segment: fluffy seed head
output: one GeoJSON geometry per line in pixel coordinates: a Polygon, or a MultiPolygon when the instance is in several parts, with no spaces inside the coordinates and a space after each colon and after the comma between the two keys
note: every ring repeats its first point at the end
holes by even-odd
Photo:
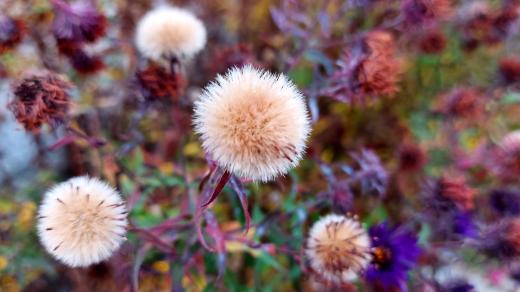
{"type": "Polygon", "coordinates": [[[147,58],[158,61],[164,58],[190,58],[203,49],[206,43],[206,30],[202,22],[190,12],[186,10],[174,7],[161,7],[147,13],[138,23],[136,32],[135,41],[138,49],[147,58]]]}
{"type": "Polygon", "coordinates": [[[109,185],[97,179],[84,176],[74,178],[59,184],[48,191],[45,195],[39,210],[38,233],[43,246],[51,255],[65,264],[72,267],[83,267],[100,262],[110,257],[119,247],[125,239],[127,220],[127,211],[119,193],[109,185]]]}
{"type": "Polygon", "coordinates": [[[370,263],[371,259],[370,246],[370,239],[367,233],[357,220],[344,216],[331,214],[319,219],[312,227],[309,234],[307,245],[306,254],[310,260],[311,267],[326,280],[335,283],[344,283],[354,280],[361,272],[365,270],[370,263]]]}
{"type": "Polygon", "coordinates": [[[219,75],[216,80],[207,87],[199,100],[195,103],[195,113],[194,118],[195,130],[201,137],[203,147],[221,167],[241,177],[264,181],[272,180],[277,176],[288,172],[290,168],[295,166],[301,158],[310,129],[308,114],[303,97],[292,82],[283,75],[277,75],[256,69],[251,66],[247,66],[240,69],[236,68],[232,69],[224,76],[219,75]]]}

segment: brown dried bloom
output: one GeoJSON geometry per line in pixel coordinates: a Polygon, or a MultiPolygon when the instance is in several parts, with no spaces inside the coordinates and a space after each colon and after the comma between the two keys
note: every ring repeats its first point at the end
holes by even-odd
{"type": "Polygon", "coordinates": [[[510,84],[520,82],[520,57],[518,56],[510,56],[504,58],[500,60],[499,67],[499,73],[501,78],[506,84],[510,84]]]}
{"type": "Polygon", "coordinates": [[[171,73],[162,67],[155,65],[151,65],[145,69],[137,72],[136,74],[137,80],[143,92],[144,97],[148,100],[170,99],[175,100],[182,95],[186,84],[186,82],[180,73],[171,73]]]}
{"type": "Polygon", "coordinates": [[[66,116],[70,105],[70,99],[68,91],[72,86],[71,84],[60,77],[59,75],[50,72],[43,74],[32,74],[24,77],[14,84],[14,92],[15,98],[10,102],[8,106],[15,116],[18,121],[29,131],[34,131],[39,129],[43,123],[49,124],[52,128],[64,122],[66,116]]]}
{"type": "Polygon", "coordinates": [[[436,194],[439,196],[449,200],[456,204],[459,209],[464,210],[472,210],[474,207],[474,202],[475,190],[466,185],[465,181],[463,177],[454,177],[442,176],[437,182],[435,190],[436,194]]]}
{"type": "Polygon", "coordinates": [[[248,64],[254,65],[260,67],[258,62],[255,57],[252,46],[246,43],[239,43],[239,44],[218,48],[216,50],[212,59],[213,60],[210,65],[210,70],[215,74],[221,74],[226,72],[228,68],[235,67],[242,67],[248,64]]]}
{"type": "Polygon", "coordinates": [[[460,87],[452,90],[445,94],[441,95],[437,105],[437,110],[443,114],[455,117],[468,118],[478,118],[483,112],[483,98],[475,89],[471,88],[460,87]]]}
{"type": "Polygon", "coordinates": [[[405,172],[413,172],[421,170],[424,165],[426,161],[426,156],[422,149],[418,146],[413,144],[404,144],[399,150],[399,170],[405,172]]]}
{"type": "Polygon", "coordinates": [[[440,30],[436,29],[432,29],[425,32],[425,34],[421,38],[419,45],[421,52],[429,54],[439,54],[445,49],[446,45],[446,39],[444,35],[440,30]]]}

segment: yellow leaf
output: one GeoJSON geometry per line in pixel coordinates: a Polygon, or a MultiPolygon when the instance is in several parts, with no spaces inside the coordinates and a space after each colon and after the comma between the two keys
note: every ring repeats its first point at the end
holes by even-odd
{"type": "Polygon", "coordinates": [[[8,259],[2,256],[0,256],[0,270],[2,270],[6,268],[8,264],[8,259]]]}
{"type": "Polygon", "coordinates": [[[169,262],[164,260],[160,260],[162,261],[157,261],[152,264],[153,269],[160,273],[165,273],[169,272],[170,268],[169,262]]]}

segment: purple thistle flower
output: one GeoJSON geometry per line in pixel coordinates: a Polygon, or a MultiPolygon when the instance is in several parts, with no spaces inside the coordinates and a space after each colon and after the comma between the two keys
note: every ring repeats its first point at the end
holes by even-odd
{"type": "Polygon", "coordinates": [[[55,16],[53,24],[53,32],[56,38],[56,39],[77,42],[93,42],[106,33],[107,21],[104,15],[103,15],[89,2],[80,1],[70,5],[60,0],[52,0],[52,3],[55,8],[55,16]]]}
{"type": "Polygon", "coordinates": [[[11,49],[21,41],[25,33],[25,29],[26,29],[24,24],[21,20],[2,15],[0,13],[0,54],[1,54],[11,49]]]}
{"type": "Polygon", "coordinates": [[[359,153],[351,153],[351,157],[357,162],[360,168],[354,175],[352,178],[352,180],[360,181],[362,187],[363,193],[374,191],[379,195],[383,195],[386,191],[389,179],[389,175],[386,169],[385,169],[376,153],[371,150],[366,149],[362,149],[359,153]]]}
{"type": "Polygon", "coordinates": [[[515,216],[520,215],[520,195],[514,192],[503,190],[494,190],[490,196],[490,203],[493,209],[501,216],[515,216]]]}
{"type": "Polygon", "coordinates": [[[417,242],[417,237],[410,231],[398,227],[390,228],[386,222],[370,227],[369,234],[372,240],[372,249],[373,259],[371,264],[367,270],[365,276],[366,280],[379,291],[391,291],[394,289],[406,290],[407,272],[413,268],[417,261],[421,252],[417,242]]]}

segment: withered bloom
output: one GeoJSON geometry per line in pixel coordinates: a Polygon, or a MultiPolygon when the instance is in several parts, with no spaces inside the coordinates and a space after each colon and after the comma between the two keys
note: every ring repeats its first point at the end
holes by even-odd
{"type": "Polygon", "coordinates": [[[38,75],[29,75],[16,82],[14,88],[15,99],[10,102],[8,106],[15,116],[18,121],[29,131],[34,131],[39,129],[43,123],[49,124],[52,128],[64,122],[70,105],[70,99],[68,91],[72,87],[70,83],[61,78],[58,74],[50,73],[38,75]]]}
{"type": "Polygon", "coordinates": [[[472,119],[480,117],[484,110],[483,105],[483,97],[473,88],[460,87],[452,90],[445,94],[441,95],[439,99],[436,107],[438,111],[444,114],[452,117],[456,117],[472,119]]]}
{"type": "Polygon", "coordinates": [[[402,11],[408,24],[413,25],[424,24],[448,17],[451,13],[452,9],[450,2],[450,0],[405,0],[403,2],[402,11]]]}
{"type": "Polygon", "coordinates": [[[426,193],[426,198],[428,206],[438,212],[449,212],[458,209],[464,211],[469,211],[474,209],[474,204],[475,190],[468,186],[467,186],[463,177],[455,177],[446,175],[441,177],[428,187],[428,191],[426,193]]]}
{"type": "Polygon", "coordinates": [[[178,73],[171,73],[160,66],[152,65],[136,73],[136,78],[145,98],[148,100],[170,99],[175,100],[179,98],[183,94],[186,84],[186,82],[182,75],[178,73]]]}
{"type": "Polygon", "coordinates": [[[399,151],[399,170],[405,172],[411,172],[420,171],[424,165],[426,161],[426,156],[422,149],[418,146],[413,144],[404,144],[399,151]]]}
{"type": "Polygon", "coordinates": [[[504,83],[511,84],[520,82],[520,56],[510,56],[501,59],[499,65],[499,72],[500,76],[504,83]]]}
{"type": "Polygon", "coordinates": [[[25,33],[25,26],[21,20],[15,19],[5,16],[0,15],[0,54],[1,54],[11,49],[19,43],[22,39],[25,33]]]}
{"type": "Polygon", "coordinates": [[[324,89],[322,93],[341,101],[354,104],[359,103],[364,104],[378,96],[393,96],[398,90],[397,84],[400,78],[401,70],[399,61],[395,55],[395,49],[394,38],[390,33],[383,31],[372,31],[365,36],[350,52],[346,52],[338,63],[339,69],[332,75],[332,85],[324,89]]]}
{"type": "Polygon", "coordinates": [[[93,56],[89,55],[82,50],[76,50],[68,56],[70,63],[74,69],[78,72],[82,74],[92,74],[102,70],[105,66],[100,56],[93,56]]]}
{"type": "Polygon", "coordinates": [[[52,3],[55,9],[55,16],[53,24],[53,32],[56,38],[57,39],[62,41],[83,42],[94,42],[105,34],[107,26],[107,21],[104,15],[99,12],[92,4],[91,2],[85,1],[79,1],[70,5],[61,0],[51,0],[52,3]]]}
{"type": "Polygon", "coordinates": [[[476,241],[477,248],[489,256],[503,260],[515,260],[520,258],[520,219],[516,218],[509,219],[505,219],[484,229],[477,242],[476,241]]]}
{"type": "Polygon", "coordinates": [[[445,49],[446,45],[446,39],[444,35],[440,30],[436,29],[432,29],[425,32],[422,36],[419,43],[419,47],[421,52],[429,54],[439,54],[445,49]]]}

